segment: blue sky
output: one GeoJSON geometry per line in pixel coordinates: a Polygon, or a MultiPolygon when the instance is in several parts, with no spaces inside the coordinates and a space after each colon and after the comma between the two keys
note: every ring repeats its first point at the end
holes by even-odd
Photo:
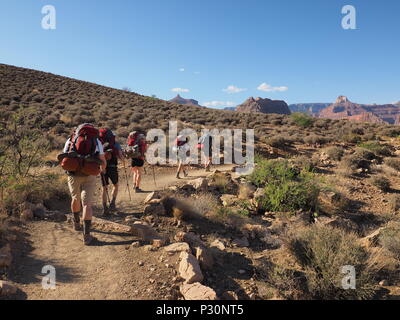
{"type": "Polygon", "coordinates": [[[177,88],[183,89],[182,96],[220,107],[241,103],[251,95],[285,100],[289,103],[334,101],[338,95],[346,95],[353,101],[363,103],[389,103],[400,100],[400,40],[400,0],[304,0],[300,1],[290,0],[115,0],[111,1],[91,0],[0,0],[0,63],[36,69],[118,88],[128,87],[141,94],[170,99],[177,94],[171,90],[177,88]],[[43,5],[52,5],[56,8],[57,18],[56,30],[44,30],[41,26],[43,5]],[[341,25],[343,6],[351,4],[356,8],[357,30],[344,30],[341,25]],[[229,85],[234,93],[228,92],[229,85]]]}

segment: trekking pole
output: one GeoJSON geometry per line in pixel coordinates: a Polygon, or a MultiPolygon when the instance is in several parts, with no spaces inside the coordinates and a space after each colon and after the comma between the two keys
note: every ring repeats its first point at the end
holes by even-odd
{"type": "Polygon", "coordinates": [[[153,176],[154,183],[156,190],[157,188],[157,187],[155,175],[155,171],[154,166],[152,166],[153,176]]]}
{"type": "Polygon", "coordinates": [[[105,189],[108,202],[108,205],[111,205],[110,196],[109,198],[108,189],[106,183],[105,177],[102,173],[101,175],[101,178],[104,185],[104,187],[105,189]]]}
{"type": "Polygon", "coordinates": [[[128,193],[129,195],[130,201],[132,201],[130,190],[129,181],[126,169],[125,163],[123,160],[123,164],[125,175],[127,186],[128,193]]]}

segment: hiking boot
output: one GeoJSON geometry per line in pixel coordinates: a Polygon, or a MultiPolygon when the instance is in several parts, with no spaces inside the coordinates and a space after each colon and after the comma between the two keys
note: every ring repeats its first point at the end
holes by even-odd
{"type": "Polygon", "coordinates": [[[182,173],[184,173],[184,177],[187,177],[188,175],[189,174],[185,171],[182,173]]]}
{"type": "Polygon", "coordinates": [[[116,207],[115,202],[111,202],[110,206],[109,207],[110,210],[115,211],[116,209],[116,207]]]}
{"type": "Polygon", "coordinates": [[[138,187],[136,187],[135,190],[136,193],[143,193],[143,190],[138,187]]]}
{"type": "Polygon", "coordinates": [[[176,179],[180,179],[179,173],[176,174],[176,179]]]}
{"type": "Polygon", "coordinates": [[[103,216],[110,216],[110,212],[108,207],[106,206],[104,207],[103,208],[103,216]]]}
{"type": "Polygon", "coordinates": [[[93,243],[95,241],[97,241],[97,239],[89,234],[83,236],[84,245],[88,246],[89,245],[93,243]]]}
{"type": "Polygon", "coordinates": [[[80,223],[79,222],[75,222],[74,221],[73,226],[74,231],[82,231],[82,227],[80,223]]]}

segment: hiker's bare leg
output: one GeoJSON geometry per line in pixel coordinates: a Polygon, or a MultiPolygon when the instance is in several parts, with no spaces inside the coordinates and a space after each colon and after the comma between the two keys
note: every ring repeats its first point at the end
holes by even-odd
{"type": "Polygon", "coordinates": [[[81,210],[81,200],[79,199],[72,199],[71,204],[71,209],[72,213],[79,213],[81,210]]]}
{"type": "Polygon", "coordinates": [[[119,186],[118,184],[114,185],[113,184],[112,199],[115,203],[118,194],[119,186]]]}
{"type": "Polygon", "coordinates": [[[107,204],[107,196],[108,188],[107,186],[103,186],[102,191],[103,191],[102,196],[102,200],[103,204],[107,204]]]}
{"type": "Polygon", "coordinates": [[[136,180],[136,187],[139,188],[140,188],[141,176],[141,168],[138,167],[137,169],[136,180]]]}
{"type": "Polygon", "coordinates": [[[132,173],[133,186],[134,190],[136,187],[136,177],[137,171],[135,166],[134,168],[133,166],[132,171],[133,175],[132,173]]]}
{"type": "Polygon", "coordinates": [[[92,219],[93,212],[92,207],[91,205],[84,205],[83,208],[83,220],[86,221],[91,221],[92,219]]]}

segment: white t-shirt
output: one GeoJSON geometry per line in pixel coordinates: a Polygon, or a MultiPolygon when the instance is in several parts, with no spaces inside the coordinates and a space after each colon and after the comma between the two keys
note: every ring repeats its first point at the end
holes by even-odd
{"type": "MultiPolygon", "coordinates": [[[[101,155],[104,155],[104,149],[102,144],[99,139],[96,139],[96,148],[95,152],[98,152],[100,156],[101,155]]],[[[66,142],[65,146],[64,147],[63,152],[65,153],[69,152],[70,147],[71,143],[70,137],[66,142]]]]}

